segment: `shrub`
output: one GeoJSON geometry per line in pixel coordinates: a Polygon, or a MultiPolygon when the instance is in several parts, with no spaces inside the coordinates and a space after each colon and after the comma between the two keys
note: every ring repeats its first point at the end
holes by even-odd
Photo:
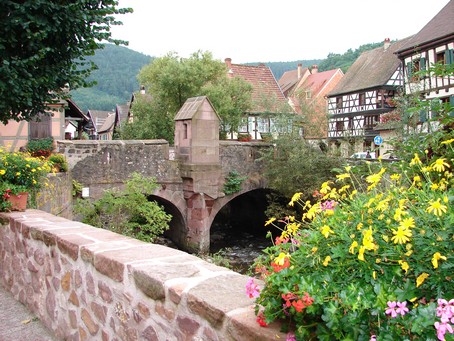
{"type": "MultiPolygon", "coordinates": [[[[389,174],[384,165],[380,163],[381,169],[366,176],[367,190],[360,192],[354,185],[360,182],[348,166],[346,172],[338,175],[336,182],[328,181],[322,185],[315,203],[300,201],[301,193],[295,193],[289,205],[299,204],[306,210],[299,222],[293,217],[287,217],[281,236],[276,238],[274,245],[266,250],[266,256],[257,262],[257,266],[266,284],[257,297],[257,313],[262,309],[263,321],[267,323],[277,319],[287,320],[297,339],[305,340],[316,336],[320,340],[340,339],[345,340],[435,340],[437,333],[444,336],[450,319],[440,319],[443,309],[454,312],[454,301],[449,301],[454,290],[452,274],[454,257],[452,251],[454,218],[453,159],[437,158],[423,163],[417,153],[410,162],[399,162],[400,172],[389,174]]],[[[453,153],[454,138],[440,142],[453,153]]],[[[275,224],[275,219],[270,219],[267,224],[275,224]]]]}
{"type": "Polygon", "coordinates": [[[248,178],[246,177],[241,177],[237,171],[233,170],[234,171],[230,171],[228,175],[225,179],[224,187],[223,192],[227,195],[233,194],[239,192],[241,189],[241,184],[248,178]]]}
{"type": "Polygon", "coordinates": [[[49,156],[48,161],[50,161],[56,172],[67,172],[68,170],[68,164],[66,159],[64,155],[62,154],[53,154],[49,156]]]}
{"type": "Polygon", "coordinates": [[[152,194],[157,187],[155,178],[148,178],[144,177],[138,173],[133,173],[130,179],[126,181],[124,190],[107,190],[99,200],[94,201],[79,199],[75,208],[75,212],[83,216],[82,221],[93,226],[110,230],[118,233],[145,241],[152,242],[156,236],[161,234],[168,229],[171,215],[165,213],[164,209],[154,201],[149,201],[148,196],[152,194]]]}
{"type": "Polygon", "coordinates": [[[27,151],[34,157],[44,157],[46,158],[50,156],[54,148],[53,139],[53,138],[49,137],[51,138],[46,138],[29,140],[26,146],[26,151],[27,151]]]}

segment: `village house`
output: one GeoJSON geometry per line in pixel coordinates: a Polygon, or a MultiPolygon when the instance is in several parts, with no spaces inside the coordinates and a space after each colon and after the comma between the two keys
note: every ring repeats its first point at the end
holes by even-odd
{"type": "MultiPolygon", "coordinates": [[[[238,129],[238,134],[250,134],[253,140],[261,140],[263,134],[277,133],[278,126],[276,122],[276,114],[294,114],[293,110],[288,106],[286,99],[270,68],[262,64],[257,66],[233,64],[231,58],[226,58],[225,61],[228,71],[228,77],[240,77],[253,86],[252,97],[253,106],[244,119],[244,123],[238,129]]],[[[289,121],[285,128],[290,128],[291,124],[289,121]]],[[[234,136],[229,137],[234,139],[234,136]]]]}
{"type": "Polygon", "coordinates": [[[313,65],[310,69],[306,67],[302,68],[302,64],[298,64],[297,69],[285,72],[279,80],[278,83],[287,99],[290,105],[298,115],[302,116],[302,135],[305,139],[310,140],[326,141],[328,134],[327,130],[328,124],[327,101],[326,96],[338,83],[344,75],[341,69],[336,69],[320,72],[317,65],[313,65]]]}
{"type": "Polygon", "coordinates": [[[328,111],[329,115],[328,136],[329,146],[331,150],[345,157],[349,156],[356,152],[363,152],[369,150],[374,150],[377,156],[381,155],[385,157],[390,156],[390,146],[374,139],[379,133],[375,128],[384,116],[394,110],[396,106],[394,99],[404,85],[403,81],[402,66],[395,53],[408,42],[408,38],[391,43],[388,37],[384,42],[383,46],[363,53],[359,57],[348,70],[345,75],[328,95],[328,111]]]}
{"type": "Polygon", "coordinates": [[[89,119],[71,99],[63,99],[49,105],[48,113],[38,115],[34,120],[28,121],[19,121],[9,120],[7,124],[0,124],[0,143],[1,147],[10,152],[16,151],[26,146],[29,140],[47,138],[53,138],[54,140],[73,139],[79,139],[83,138],[83,134],[85,127],[88,123],[89,119]]]}
{"type": "MultiPolygon", "coordinates": [[[[406,94],[416,94],[426,99],[431,100],[436,99],[443,103],[449,103],[454,107],[454,75],[439,76],[432,73],[420,76],[417,72],[428,70],[436,63],[444,65],[454,65],[454,1],[450,0],[439,13],[422,28],[419,32],[409,39],[396,52],[398,57],[404,66],[404,72],[405,90],[406,94]]],[[[419,119],[420,128],[426,130],[430,130],[431,126],[426,123],[432,118],[432,112],[420,112],[419,119]]]]}

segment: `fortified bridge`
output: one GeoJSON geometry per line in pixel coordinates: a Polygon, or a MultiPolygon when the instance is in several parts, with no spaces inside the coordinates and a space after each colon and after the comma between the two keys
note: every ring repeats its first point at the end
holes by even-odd
{"type": "MultiPolygon", "coordinates": [[[[217,214],[235,198],[261,191],[263,198],[266,186],[265,180],[262,176],[263,166],[259,160],[264,149],[271,148],[269,144],[256,142],[219,141],[219,118],[206,97],[197,97],[188,100],[179,111],[175,120],[175,147],[170,149],[168,141],[162,140],[118,141],[57,141],[57,150],[67,157],[73,179],[79,182],[88,189],[90,198],[99,198],[105,189],[121,186],[129,178],[131,173],[138,172],[145,176],[150,176],[157,179],[159,187],[150,199],[156,201],[165,208],[166,212],[173,216],[168,235],[180,248],[190,252],[208,252],[210,245],[210,229],[217,214]],[[235,171],[246,178],[239,192],[229,195],[223,193],[225,178],[231,171],[235,171]]],[[[248,209],[248,201],[255,201],[254,196],[252,200],[245,200],[245,207],[236,207],[240,210],[248,209]]]]}

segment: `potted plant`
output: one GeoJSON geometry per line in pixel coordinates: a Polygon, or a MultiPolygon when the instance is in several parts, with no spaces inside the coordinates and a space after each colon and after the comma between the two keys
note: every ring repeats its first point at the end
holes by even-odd
{"type": "Polygon", "coordinates": [[[26,151],[30,153],[31,156],[36,157],[49,157],[54,149],[54,141],[52,137],[47,138],[33,139],[27,142],[26,151]]]}
{"type": "Polygon", "coordinates": [[[43,185],[45,176],[51,170],[48,164],[43,158],[36,158],[27,153],[17,152],[11,153],[0,150],[0,208],[2,211],[13,210],[25,210],[24,201],[26,206],[28,194],[29,192],[37,190],[43,185]],[[17,199],[23,206],[18,206],[17,199]]]}
{"type": "Polygon", "coordinates": [[[251,141],[252,137],[249,133],[238,133],[238,141],[245,142],[247,142],[251,141]]]}
{"type": "Polygon", "coordinates": [[[62,154],[57,153],[49,156],[48,160],[51,164],[52,168],[53,171],[58,172],[67,172],[68,170],[68,164],[66,159],[64,155],[62,154]]]}

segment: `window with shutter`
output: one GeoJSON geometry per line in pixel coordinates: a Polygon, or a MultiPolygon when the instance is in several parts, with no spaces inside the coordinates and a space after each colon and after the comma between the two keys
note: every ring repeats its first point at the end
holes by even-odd
{"type": "Polygon", "coordinates": [[[408,77],[409,80],[412,79],[413,72],[411,71],[413,71],[412,64],[411,62],[408,62],[406,66],[408,77]]]}
{"type": "Polygon", "coordinates": [[[420,110],[419,113],[419,121],[422,122],[426,122],[427,120],[427,111],[425,110],[420,110]]]}
{"type": "Polygon", "coordinates": [[[454,62],[454,49],[449,49],[445,51],[445,63],[448,64],[453,64],[454,62]]]}
{"type": "Polygon", "coordinates": [[[452,117],[454,117],[454,95],[451,95],[449,99],[451,110],[449,114],[452,117]]]}
{"type": "Polygon", "coordinates": [[[422,57],[421,59],[420,57],[419,65],[419,69],[423,71],[427,70],[426,69],[426,58],[422,57]]]}

